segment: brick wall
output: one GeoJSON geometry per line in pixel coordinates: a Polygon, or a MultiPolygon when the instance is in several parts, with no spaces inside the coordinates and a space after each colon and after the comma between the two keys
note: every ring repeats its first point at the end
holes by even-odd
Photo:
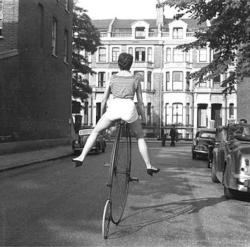
{"type": "MultiPolygon", "coordinates": [[[[64,1],[40,0],[20,0],[19,7],[18,30],[17,29],[18,39],[17,45],[18,49],[18,65],[16,69],[9,63],[5,63],[5,71],[7,75],[15,75],[18,79],[18,87],[13,98],[16,96],[18,102],[13,101],[12,107],[17,113],[5,117],[5,126],[8,118],[12,117],[12,121],[17,123],[16,129],[19,140],[63,138],[70,136],[70,131],[69,120],[71,117],[71,49],[72,17],[72,13],[65,10],[64,1]],[[52,56],[52,20],[54,16],[57,20],[58,26],[57,38],[58,42],[57,56],[52,56]],[[64,63],[64,32],[66,28],[69,34],[69,59],[68,63],[64,63]],[[40,14],[39,9],[42,4],[44,11],[42,34],[41,35],[40,14]],[[41,38],[43,41],[41,47],[41,38]]],[[[8,85],[8,80],[13,80],[5,77],[4,85],[7,85],[6,91],[12,90],[12,82],[8,85]]],[[[4,61],[0,59],[0,67],[4,61]]]]}

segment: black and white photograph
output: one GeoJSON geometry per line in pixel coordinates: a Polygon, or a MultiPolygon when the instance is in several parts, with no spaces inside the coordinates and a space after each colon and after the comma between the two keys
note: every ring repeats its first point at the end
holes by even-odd
{"type": "Polygon", "coordinates": [[[216,247],[250,247],[250,0],[14,0],[0,0],[0,247],[216,247]]]}

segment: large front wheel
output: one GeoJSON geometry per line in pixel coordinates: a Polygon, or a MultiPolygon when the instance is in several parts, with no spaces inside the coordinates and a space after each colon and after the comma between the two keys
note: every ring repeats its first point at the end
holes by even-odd
{"type": "Polygon", "coordinates": [[[107,200],[104,208],[102,222],[102,235],[104,239],[107,239],[108,235],[109,229],[111,218],[111,201],[109,200],[107,200]]]}

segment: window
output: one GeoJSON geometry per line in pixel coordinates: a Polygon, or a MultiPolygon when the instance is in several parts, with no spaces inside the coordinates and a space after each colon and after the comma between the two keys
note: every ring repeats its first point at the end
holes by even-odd
{"type": "Polygon", "coordinates": [[[148,49],[148,62],[152,62],[153,61],[152,58],[152,49],[150,46],[148,49]]]}
{"type": "Polygon", "coordinates": [[[147,103],[147,124],[150,125],[151,125],[151,119],[152,121],[151,114],[151,103],[147,103]]]}
{"type": "Polygon", "coordinates": [[[187,103],[186,108],[186,125],[189,125],[190,123],[190,103],[187,103]]]}
{"type": "Polygon", "coordinates": [[[145,62],[145,48],[136,48],[135,51],[135,61],[138,62],[145,62]]]}
{"type": "Polygon", "coordinates": [[[0,38],[2,36],[2,32],[3,22],[3,0],[0,0],[0,38]]]}
{"type": "Polygon", "coordinates": [[[170,89],[170,72],[166,72],[166,80],[165,87],[166,91],[169,91],[170,89]]]}
{"type": "Polygon", "coordinates": [[[229,118],[234,118],[234,105],[235,104],[231,103],[229,105],[229,118]]]}
{"type": "Polygon", "coordinates": [[[220,79],[220,75],[218,75],[214,77],[213,80],[214,85],[219,84],[220,84],[221,80],[220,79]]]}
{"type": "Polygon", "coordinates": [[[200,127],[207,127],[208,122],[207,113],[207,104],[198,104],[197,115],[197,126],[200,127]]]}
{"type": "Polygon", "coordinates": [[[105,85],[105,81],[106,77],[105,72],[98,72],[98,87],[104,87],[105,85]]]}
{"type": "Polygon", "coordinates": [[[182,39],[183,37],[183,28],[179,27],[175,27],[177,28],[173,28],[173,39],[182,39]]]}
{"type": "Polygon", "coordinates": [[[174,49],[173,52],[173,58],[174,62],[183,62],[184,60],[184,52],[180,49],[174,49]]]}
{"type": "Polygon", "coordinates": [[[98,61],[101,62],[106,62],[106,48],[102,47],[100,47],[99,50],[99,54],[98,61]]]}
{"type": "Polygon", "coordinates": [[[170,114],[169,109],[169,105],[167,102],[165,105],[165,125],[167,125],[170,121],[170,115],[169,112],[170,114]]]}
{"type": "MultiPolygon", "coordinates": [[[[38,28],[39,32],[40,44],[40,48],[43,48],[44,44],[44,9],[43,5],[39,3],[38,5],[39,11],[39,30],[38,28]]],[[[1,17],[1,12],[0,15],[1,17]]]]}
{"type": "Polygon", "coordinates": [[[207,62],[207,49],[205,48],[201,49],[199,51],[199,62],[207,62]]]}
{"type": "Polygon", "coordinates": [[[171,62],[171,48],[167,48],[166,51],[166,62],[171,62]]]}
{"type": "Polygon", "coordinates": [[[66,29],[64,32],[64,62],[65,62],[67,63],[69,59],[69,49],[68,45],[69,47],[68,36],[68,32],[66,29]]]}
{"type": "Polygon", "coordinates": [[[53,18],[52,25],[52,53],[53,55],[57,55],[57,22],[56,18],[53,18]]]}
{"type": "Polygon", "coordinates": [[[174,71],[173,74],[173,90],[183,90],[183,72],[181,71],[174,71]]]}
{"type": "Polygon", "coordinates": [[[84,124],[87,125],[88,125],[88,110],[89,106],[88,101],[85,101],[84,104],[84,124]]]}
{"type": "Polygon", "coordinates": [[[119,51],[119,47],[113,47],[112,50],[112,62],[117,62],[118,61],[119,51]]]}
{"type": "Polygon", "coordinates": [[[204,87],[202,88],[207,87],[207,82],[205,81],[201,81],[203,82],[199,82],[198,85],[200,87],[204,87]]]}
{"type": "Polygon", "coordinates": [[[133,55],[133,48],[131,47],[128,48],[128,53],[132,55],[133,55]]]}
{"type": "Polygon", "coordinates": [[[147,73],[147,90],[151,90],[151,81],[152,73],[153,72],[149,71],[147,73]]]}
{"type": "Polygon", "coordinates": [[[138,39],[144,39],[145,37],[145,27],[136,27],[135,30],[135,38],[138,39]]]}
{"type": "Polygon", "coordinates": [[[186,62],[191,62],[191,51],[190,50],[185,53],[186,57],[186,62]]]}
{"type": "Polygon", "coordinates": [[[186,72],[186,90],[189,91],[190,91],[190,72],[186,72]]]}
{"type": "Polygon", "coordinates": [[[182,103],[173,103],[172,115],[173,119],[173,123],[176,124],[182,124],[183,122],[183,107],[182,103]]]}

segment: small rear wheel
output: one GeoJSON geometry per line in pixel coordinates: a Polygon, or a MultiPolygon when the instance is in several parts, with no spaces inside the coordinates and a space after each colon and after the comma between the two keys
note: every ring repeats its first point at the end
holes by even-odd
{"type": "Polygon", "coordinates": [[[108,237],[109,227],[111,219],[111,201],[109,200],[107,200],[105,204],[104,211],[103,210],[102,226],[102,235],[104,239],[107,239],[108,237]]]}

